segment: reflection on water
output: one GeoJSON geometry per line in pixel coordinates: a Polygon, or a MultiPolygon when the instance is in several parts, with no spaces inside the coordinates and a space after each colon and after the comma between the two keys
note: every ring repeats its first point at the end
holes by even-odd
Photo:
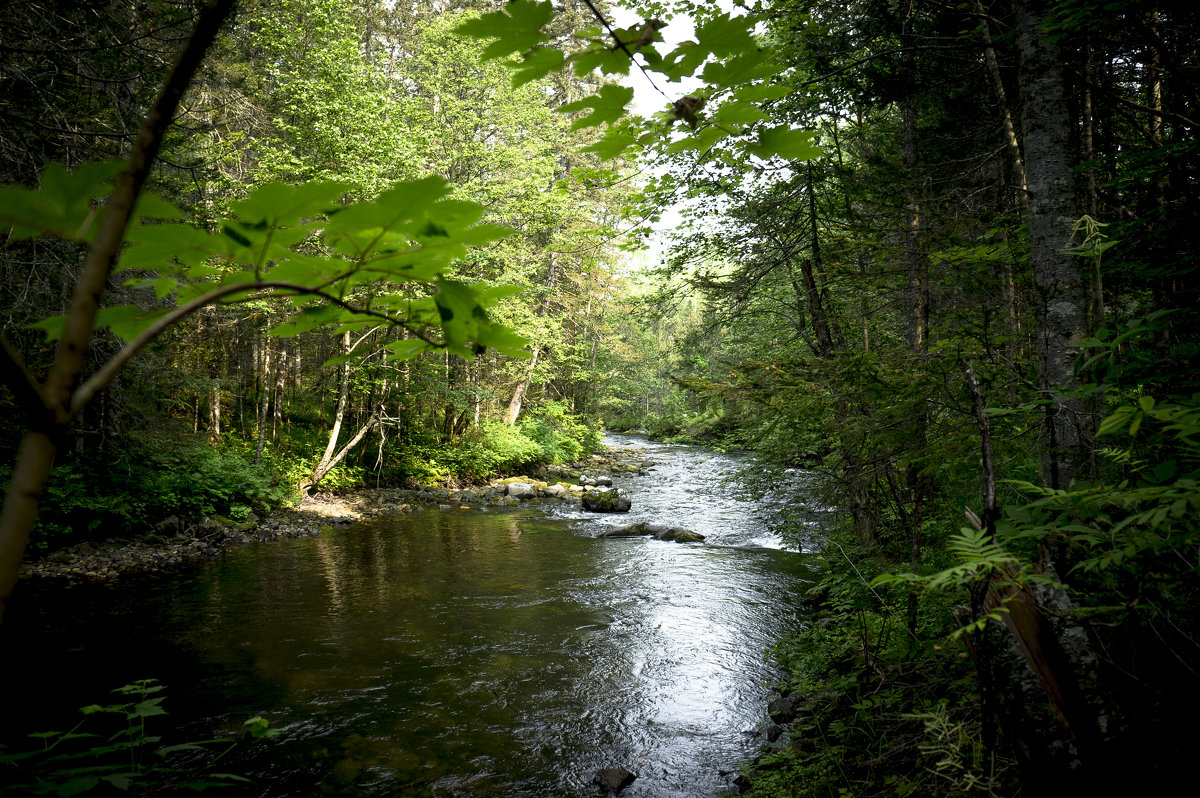
{"type": "MultiPolygon", "coordinates": [[[[723,498],[709,517],[697,502],[665,518],[651,516],[653,475],[634,487],[635,519],[687,525],[710,536],[711,545],[681,545],[644,539],[601,540],[589,536],[612,520],[529,507],[507,512],[427,511],[301,539],[239,549],[187,576],[137,591],[98,594],[82,606],[76,600],[4,632],[32,652],[15,675],[47,690],[76,674],[62,701],[72,707],[97,700],[83,694],[151,674],[170,684],[169,706],[188,736],[203,737],[259,712],[285,731],[250,760],[224,765],[252,772],[259,785],[246,794],[595,795],[590,776],[598,767],[621,766],[640,774],[626,796],[712,796],[729,782],[720,772],[753,753],[755,742],[747,733],[762,723],[769,671],[761,658],[764,647],[799,623],[795,601],[806,577],[802,556],[777,549],[747,547],[770,531],[753,528],[751,509],[723,498]]],[[[659,468],[673,479],[671,496],[702,495],[716,467],[674,460],[659,468]]]]}

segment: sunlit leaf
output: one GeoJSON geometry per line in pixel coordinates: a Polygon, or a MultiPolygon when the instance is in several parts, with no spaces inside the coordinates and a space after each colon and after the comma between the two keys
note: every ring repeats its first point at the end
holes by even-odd
{"type": "Polygon", "coordinates": [[[633,88],[613,85],[604,85],[598,94],[561,106],[558,111],[566,113],[592,109],[592,113],[574,123],[571,129],[581,129],[618,121],[626,112],[626,107],[633,97],[633,88]]]}
{"type": "Polygon", "coordinates": [[[638,140],[635,136],[608,131],[608,133],[590,146],[583,148],[583,151],[595,153],[603,161],[611,160],[624,154],[628,149],[636,144],[638,140]]]}
{"type": "Polygon", "coordinates": [[[549,73],[557,72],[562,69],[565,57],[561,50],[550,48],[540,47],[532,50],[522,60],[514,62],[506,62],[506,66],[514,70],[512,86],[518,88],[528,83],[546,77],[549,73]]]}
{"type": "Polygon", "coordinates": [[[551,2],[538,2],[534,0],[510,0],[503,10],[486,14],[462,24],[454,30],[458,34],[478,38],[495,40],[485,48],[482,55],[486,59],[499,58],[514,52],[524,52],[549,38],[541,32],[541,28],[550,22],[554,14],[551,2]]]}

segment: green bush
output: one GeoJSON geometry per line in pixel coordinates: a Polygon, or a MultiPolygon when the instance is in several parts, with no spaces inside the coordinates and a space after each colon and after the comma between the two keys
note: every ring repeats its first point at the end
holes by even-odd
{"type": "Polygon", "coordinates": [[[460,439],[454,447],[446,449],[440,458],[456,476],[476,480],[523,469],[543,461],[545,456],[539,443],[524,435],[520,428],[500,423],[489,423],[470,431],[460,439]]]}
{"type": "Polygon", "coordinates": [[[538,444],[542,453],[542,459],[548,462],[559,463],[574,461],[602,448],[603,429],[598,419],[588,419],[570,414],[562,402],[548,402],[534,415],[522,422],[521,429],[525,436],[538,444]]]}
{"type": "MultiPolygon", "coordinates": [[[[271,468],[255,464],[240,453],[226,448],[200,445],[190,448],[150,452],[153,473],[143,486],[148,511],[154,516],[177,514],[193,516],[217,515],[230,516],[235,513],[234,507],[246,507],[263,514],[283,499],[287,492],[273,482],[271,468]]],[[[248,512],[239,510],[243,515],[248,516],[248,512]]]]}

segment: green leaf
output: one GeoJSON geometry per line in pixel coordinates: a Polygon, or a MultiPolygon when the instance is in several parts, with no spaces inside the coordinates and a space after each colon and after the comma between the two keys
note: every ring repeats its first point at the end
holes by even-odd
{"type": "Polygon", "coordinates": [[[516,295],[524,291],[523,286],[513,285],[501,285],[487,288],[477,293],[477,300],[482,307],[490,307],[497,303],[501,299],[516,295]]]}
{"type": "Polygon", "coordinates": [[[243,221],[251,224],[264,221],[273,226],[286,226],[294,224],[302,219],[323,216],[335,209],[339,201],[353,186],[349,183],[326,181],[313,181],[293,186],[278,182],[267,183],[254,189],[246,199],[232,204],[231,211],[243,221]]]}
{"type": "Polygon", "coordinates": [[[764,160],[774,155],[787,160],[808,160],[821,156],[821,151],[812,141],[815,134],[811,131],[797,130],[784,126],[760,129],[758,140],[758,145],[749,147],[751,152],[764,160]]]}
{"type": "Polygon", "coordinates": [[[754,104],[746,102],[726,102],[719,107],[713,116],[714,121],[725,126],[742,127],[747,127],[756,123],[765,118],[765,114],[754,104]]]}
{"type": "Polygon", "coordinates": [[[0,221],[11,227],[10,239],[17,240],[45,234],[80,242],[89,240],[97,228],[102,211],[92,203],[109,193],[109,182],[120,172],[121,164],[109,162],[88,163],[71,172],[56,163],[47,164],[41,175],[41,185],[37,190],[7,186],[0,188],[0,221]]]}
{"type": "Polygon", "coordinates": [[[227,223],[222,228],[222,233],[240,246],[246,248],[251,248],[252,244],[249,238],[239,231],[227,223]]]}
{"type": "Polygon", "coordinates": [[[429,345],[424,341],[418,338],[413,338],[393,342],[383,347],[390,352],[387,359],[390,361],[401,360],[407,360],[429,349],[429,345]]]}
{"type": "Polygon", "coordinates": [[[327,359],[323,364],[324,367],[333,367],[352,360],[357,360],[362,358],[371,354],[371,350],[366,347],[361,347],[347,354],[340,355],[327,359]]]}
{"type": "Polygon", "coordinates": [[[140,702],[132,709],[131,716],[142,718],[167,714],[165,710],[160,706],[163,700],[161,697],[140,702]]]}
{"type": "Polygon", "coordinates": [[[480,324],[476,337],[477,342],[502,354],[512,357],[527,359],[533,356],[526,348],[531,344],[530,339],[523,337],[504,327],[492,324],[480,324]]]}
{"type": "Polygon", "coordinates": [[[691,75],[705,62],[709,55],[709,51],[693,41],[683,41],[664,57],[657,70],[672,80],[680,80],[691,75]]]}
{"type": "Polygon", "coordinates": [[[118,266],[120,270],[149,269],[160,271],[171,268],[173,261],[195,267],[222,251],[215,237],[203,230],[181,223],[162,224],[138,224],[131,226],[126,235],[126,241],[129,245],[122,251],[118,266]]]}
{"type": "Polygon", "coordinates": [[[459,26],[454,31],[459,34],[475,38],[496,40],[481,53],[484,59],[500,58],[514,52],[523,52],[547,40],[547,36],[541,33],[541,28],[550,22],[554,14],[551,3],[531,0],[510,0],[504,10],[482,15],[459,26]]]}
{"type": "Polygon", "coordinates": [[[785,85],[761,83],[738,88],[732,95],[735,100],[746,102],[761,102],[779,99],[788,95],[792,90],[785,85]]]}
{"type": "Polygon", "coordinates": [[[620,156],[637,143],[637,137],[610,131],[590,146],[586,147],[581,151],[595,153],[603,161],[611,160],[620,156]]]}
{"type": "Polygon", "coordinates": [[[518,88],[528,83],[545,77],[550,73],[560,71],[564,64],[565,56],[561,50],[550,48],[539,47],[530,51],[520,62],[507,62],[506,66],[514,70],[514,75],[512,81],[513,88],[518,88]]]}
{"type": "Polygon", "coordinates": [[[768,57],[767,51],[759,50],[747,52],[733,58],[708,63],[702,73],[702,80],[718,86],[729,87],[742,83],[770,77],[776,73],[778,68],[768,57]]]}
{"type": "Polygon", "coordinates": [[[148,218],[170,220],[183,219],[183,213],[178,207],[162,198],[156,191],[142,190],[134,207],[133,218],[148,218]]]}
{"type": "Polygon", "coordinates": [[[591,114],[575,122],[571,128],[575,130],[615,122],[626,113],[626,105],[633,99],[633,88],[605,84],[597,94],[560,107],[557,111],[567,113],[593,109],[591,114]]]}
{"type": "Polygon", "coordinates": [[[149,326],[161,312],[152,312],[144,315],[141,307],[134,305],[123,305],[101,308],[97,311],[93,324],[93,329],[107,328],[124,341],[132,340],[149,326]]]}
{"type": "Polygon", "coordinates": [[[631,59],[622,50],[609,48],[602,43],[597,42],[582,51],[571,56],[569,60],[573,62],[575,74],[580,77],[585,77],[590,73],[598,69],[602,74],[617,75],[627,75],[632,67],[631,59]]]}
{"type": "Polygon", "coordinates": [[[712,18],[699,25],[696,30],[697,39],[700,45],[718,59],[724,59],[730,56],[753,52],[758,49],[758,43],[752,33],[755,22],[754,18],[747,16],[734,17],[727,15],[721,15],[712,18]]]}
{"type": "Polygon", "coordinates": [[[384,192],[373,202],[361,202],[348,206],[332,215],[325,227],[326,240],[339,250],[355,257],[364,257],[370,253],[366,250],[382,246],[388,241],[387,234],[404,226],[411,226],[415,220],[424,220],[431,207],[448,193],[449,187],[446,181],[440,177],[433,176],[422,179],[401,182],[384,192]],[[350,246],[343,247],[342,242],[350,246]]]}

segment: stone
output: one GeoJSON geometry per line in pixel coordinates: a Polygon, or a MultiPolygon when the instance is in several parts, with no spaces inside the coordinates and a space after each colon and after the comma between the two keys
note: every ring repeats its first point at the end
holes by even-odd
{"type": "Polygon", "coordinates": [[[692,542],[702,542],[706,538],[703,535],[687,529],[678,527],[664,528],[658,527],[653,533],[656,539],[683,543],[692,542]]]}
{"type": "Polygon", "coordinates": [[[623,489],[615,489],[604,487],[598,487],[585,493],[582,499],[582,508],[594,512],[628,512],[631,508],[631,500],[623,489]]]}
{"type": "Polygon", "coordinates": [[[525,500],[533,498],[537,495],[536,490],[530,483],[524,482],[511,482],[507,487],[507,493],[509,497],[513,497],[519,500],[525,500]]]}
{"type": "Polygon", "coordinates": [[[630,525],[602,531],[596,537],[613,538],[644,536],[651,536],[659,540],[685,543],[690,542],[702,542],[706,538],[702,535],[687,529],[676,527],[669,528],[662,525],[639,522],[630,525]]]}
{"type": "Polygon", "coordinates": [[[593,777],[592,783],[602,788],[610,794],[618,794],[636,780],[637,775],[623,768],[604,768],[596,772],[593,777]]]}
{"type": "Polygon", "coordinates": [[[771,701],[768,705],[768,713],[772,720],[778,724],[787,723],[795,719],[799,702],[795,697],[780,697],[771,701]]]}

